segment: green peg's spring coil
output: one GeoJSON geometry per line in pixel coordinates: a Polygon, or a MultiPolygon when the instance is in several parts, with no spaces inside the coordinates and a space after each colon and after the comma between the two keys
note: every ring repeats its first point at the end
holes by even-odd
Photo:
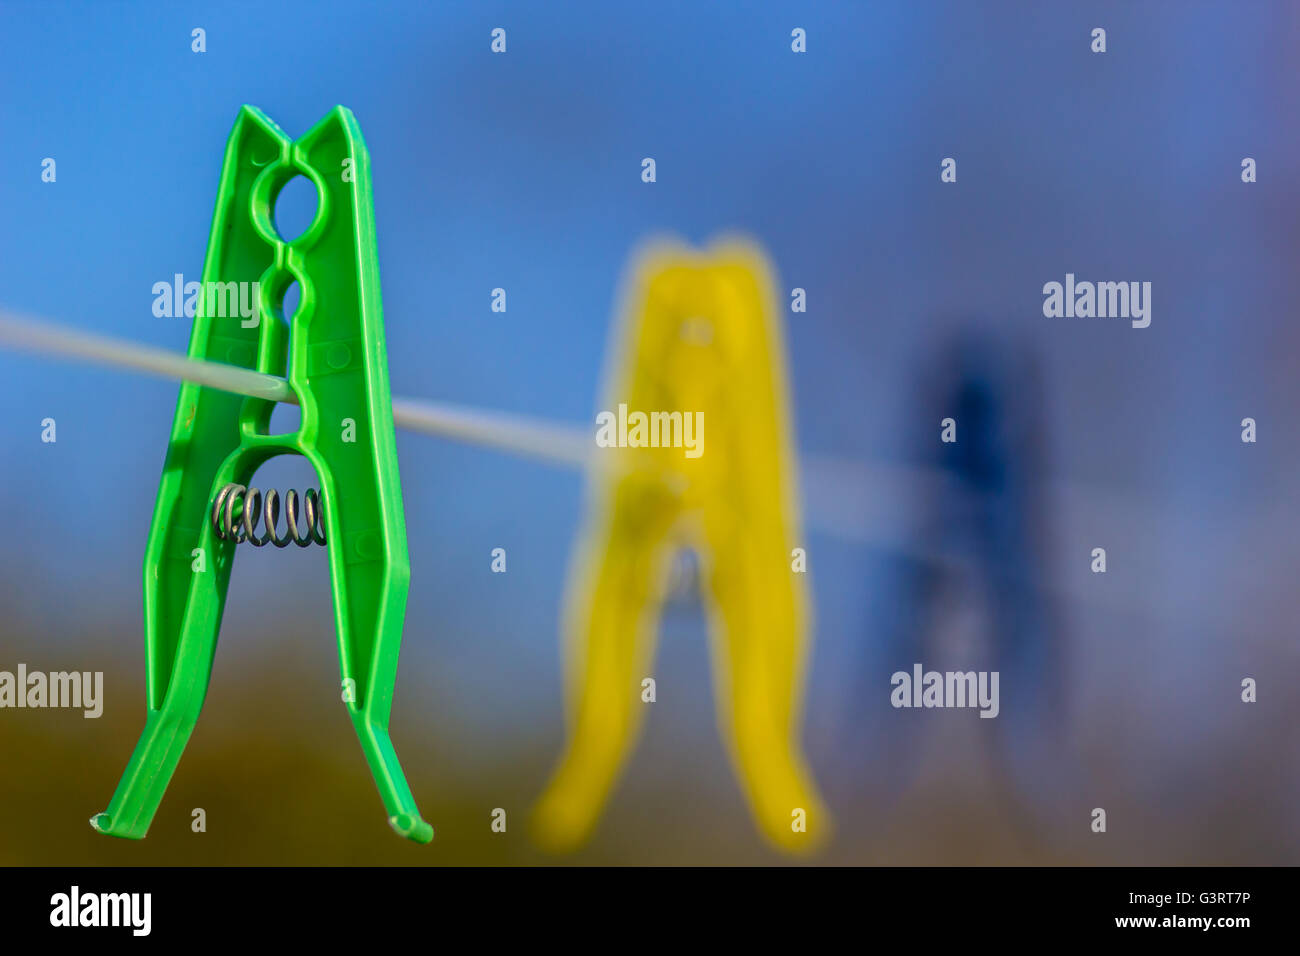
{"type": "Polygon", "coordinates": [[[231,482],[223,487],[214,501],[211,516],[212,526],[218,538],[238,543],[248,541],[258,548],[270,543],[281,549],[293,542],[304,549],[314,542],[323,546],[326,542],[322,502],[316,489],[307,489],[302,496],[302,512],[306,527],[304,532],[299,527],[299,498],[297,490],[291,488],[285,496],[286,532],[282,537],[277,530],[280,512],[280,496],[276,490],[270,489],[263,494],[259,489],[231,482]],[[259,536],[256,530],[260,521],[265,523],[265,531],[259,536]]]}

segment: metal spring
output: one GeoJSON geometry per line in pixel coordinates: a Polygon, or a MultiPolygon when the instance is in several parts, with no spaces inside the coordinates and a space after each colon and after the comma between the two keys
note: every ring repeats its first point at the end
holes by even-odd
{"type": "Polygon", "coordinates": [[[280,496],[276,490],[270,489],[263,494],[259,489],[231,482],[222,488],[214,502],[211,515],[212,526],[219,539],[238,543],[246,540],[258,548],[270,543],[281,549],[293,542],[304,549],[314,543],[326,544],[322,502],[316,489],[307,489],[302,496],[302,510],[306,525],[305,531],[299,530],[299,497],[296,489],[290,489],[285,496],[286,532],[282,538],[277,531],[280,509],[280,496]],[[266,529],[259,538],[257,531],[258,524],[264,521],[266,529]],[[243,506],[239,514],[235,513],[236,505],[242,501],[243,506]]]}

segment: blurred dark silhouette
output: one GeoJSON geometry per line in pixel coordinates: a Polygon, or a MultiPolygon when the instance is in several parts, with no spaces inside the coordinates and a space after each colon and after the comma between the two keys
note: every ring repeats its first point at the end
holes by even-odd
{"type": "Polygon", "coordinates": [[[872,753],[857,775],[872,781],[866,789],[885,804],[895,801],[916,777],[925,735],[940,730],[941,722],[962,721],[982,740],[996,789],[1029,827],[1064,807],[1071,773],[1062,768],[1074,758],[1067,742],[1069,685],[1063,612],[1054,596],[1051,563],[1052,513],[1045,499],[1047,448],[1043,387],[1036,353],[1026,344],[968,330],[953,336],[918,375],[917,416],[906,426],[915,446],[911,463],[925,480],[914,485],[911,538],[905,553],[886,557],[887,586],[868,615],[866,653],[855,694],[851,751],[872,753]],[[911,674],[916,663],[926,671],[995,671],[999,673],[998,716],[983,720],[972,712],[892,707],[891,675],[899,671],[911,674]],[[954,441],[942,441],[944,424],[954,441]]]}

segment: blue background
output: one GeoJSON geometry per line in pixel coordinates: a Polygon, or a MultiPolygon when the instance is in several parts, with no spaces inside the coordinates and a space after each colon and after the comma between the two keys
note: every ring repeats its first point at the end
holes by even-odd
{"type": "MultiPolygon", "coordinates": [[[[189,323],[152,315],[154,282],[200,278],[225,141],[241,103],[255,104],[296,137],[339,102],[355,111],[371,154],[392,391],[580,425],[592,421],[622,277],[635,248],[661,233],[698,243],[735,231],[761,242],[779,272],[779,302],[805,287],[809,311],[784,314],[817,620],[804,739],[841,834],[826,859],[845,861],[1297,861],[1295,507],[1297,254],[1300,250],[1299,7],[1292,3],[375,3],[3,3],[0,24],[0,308],[183,351],[189,323]],[[861,778],[890,776],[871,743],[899,725],[858,720],[861,686],[885,696],[889,670],[870,656],[898,556],[916,549],[905,522],[918,446],[937,438],[923,371],[961,329],[1014,341],[1039,357],[1053,529],[1043,581],[1065,604],[1081,785],[1067,797],[1073,824],[1017,844],[996,799],[970,781],[982,773],[947,723],[915,794],[888,828],[859,789],[861,778]],[[1070,272],[1082,279],[1152,281],[1153,323],[1043,318],[1041,286],[1070,272]],[[1121,811],[1110,843],[1087,842],[1087,809],[1121,811]],[[1261,679],[1260,704],[1239,703],[1244,676],[1261,679]],[[1109,551],[1107,575],[1087,570],[1095,546],[1109,551]],[[1238,440],[1244,416],[1260,423],[1257,445],[1238,440]],[[957,158],[958,183],[940,183],[941,158],[957,158]],[[1092,27],[1108,29],[1107,53],[1089,52],[1092,27]],[[490,30],[507,29],[508,53],[490,53],[490,30]],[[791,28],[807,30],[808,53],[791,53],[791,28]],[[1258,160],[1259,182],[1241,183],[1244,156],[1258,160]],[[640,181],[642,157],[656,158],[658,182],[640,181]],[[57,159],[57,183],[41,182],[42,158],[57,159]],[[207,53],[191,52],[191,28],[206,29],[207,53]],[[508,312],[489,309],[496,286],[508,290],[508,312]]],[[[138,859],[80,823],[106,801],[133,742],[143,698],[140,567],[176,394],[173,383],[0,351],[0,669],[74,667],[108,672],[106,721],[0,711],[0,745],[38,761],[0,815],[16,861],[138,859]],[[42,418],[57,419],[57,444],[40,442],[42,418]],[[51,780],[82,765],[73,793],[51,780]]],[[[463,859],[532,859],[520,826],[508,851],[487,843],[487,810],[507,803],[525,814],[563,741],[557,617],[584,494],[578,473],[414,434],[398,433],[413,574],[393,735],[430,821],[464,820],[463,859]],[[508,549],[509,573],[488,573],[493,547],[508,549]]],[[[151,838],[151,860],[406,860],[406,847],[390,847],[341,708],[324,551],[239,554],[207,711],[176,783],[214,804],[227,773],[206,776],[201,752],[224,754],[244,789],[308,801],[292,782],[240,776],[238,713],[267,720],[268,769],[314,746],[325,786],[357,795],[340,825],[367,824],[346,851],[295,844],[267,804],[230,804],[244,823],[187,850],[187,798],[176,796],[176,836],[151,838]]],[[[688,603],[666,612],[657,672],[661,700],[587,859],[718,862],[773,860],[750,825],[715,731],[701,609],[688,603]]],[[[311,480],[301,463],[275,461],[258,482],[275,487],[311,480]]],[[[288,194],[279,216],[305,223],[309,208],[288,194]]]]}

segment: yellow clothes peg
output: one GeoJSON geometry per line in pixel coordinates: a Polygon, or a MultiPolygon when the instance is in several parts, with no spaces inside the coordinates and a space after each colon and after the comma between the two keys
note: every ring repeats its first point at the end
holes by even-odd
{"type": "Polygon", "coordinates": [[[542,845],[558,851],[576,848],[589,836],[632,747],[646,709],[642,681],[650,676],[659,613],[674,555],[684,546],[697,550],[708,612],[718,723],[757,825],[768,841],[789,852],[811,850],[829,833],[829,823],[800,749],[802,694],[810,626],[804,567],[794,552],[801,544],[784,354],[769,265],[757,247],[731,240],[702,253],[678,246],[658,245],[640,257],[608,375],[607,405],[597,417],[596,443],[599,447],[588,478],[588,513],[569,580],[565,624],[569,745],[535,812],[535,834],[542,845]]]}

